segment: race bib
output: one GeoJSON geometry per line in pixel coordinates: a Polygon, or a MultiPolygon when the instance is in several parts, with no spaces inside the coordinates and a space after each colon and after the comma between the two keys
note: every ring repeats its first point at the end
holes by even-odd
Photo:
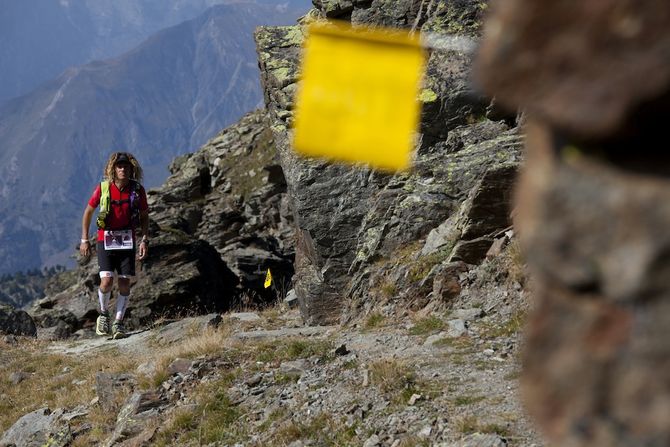
{"type": "Polygon", "coordinates": [[[133,239],[132,230],[112,230],[108,231],[104,231],[104,246],[105,250],[124,250],[133,249],[133,239]]]}

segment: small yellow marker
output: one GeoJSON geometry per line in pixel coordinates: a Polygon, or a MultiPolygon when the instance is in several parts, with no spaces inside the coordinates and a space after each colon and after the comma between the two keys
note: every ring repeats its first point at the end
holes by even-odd
{"type": "Polygon", "coordinates": [[[398,30],[360,29],[338,24],[317,22],[310,25],[303,55],[302,82],[297,95],[294,126],[294,149],[302,155],[356,163],[366,163],[376,168],[392,171],[407,169],[411,165],[414,136],[420,119],[419,90],[426,63],[426,56],[419,37],[398,30]]]}
{"type": "Polygon", "coordinates": [[[268,267],[264,284],[264,288],[267,288],[271,286],[272,282],[272,276],[269,268],[268,267]]]}

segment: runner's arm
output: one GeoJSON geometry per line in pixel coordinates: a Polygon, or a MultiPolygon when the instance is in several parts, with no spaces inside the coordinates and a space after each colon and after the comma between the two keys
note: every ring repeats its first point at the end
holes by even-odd
{"type": "Polygon", "coordinates": [[[82,217],[82,226],[81,235],[80,252],[82,256],[90,256],[90,243],[85,243],[82,241],[87,240],[87,242],[89,237],[88,234],[90,225],[95,209],[89,204],[87,204],[82,217]]]}
{"type": "Polygon", "coordinates": [[[148,231],[149,223],[148,210],[141,210],[140,213],[140,222],[142,235],[142,239],[139,246],[138,257],[139,260],[142,260],[146,257],[148,248],[148,231]]]}
{"type": "Polygon", "coordinates": [[[140,211],[140,223],[143,239],[148,239],[149,220],[148,211],[149,210],[143,210],[145,211],[140,211]]]}

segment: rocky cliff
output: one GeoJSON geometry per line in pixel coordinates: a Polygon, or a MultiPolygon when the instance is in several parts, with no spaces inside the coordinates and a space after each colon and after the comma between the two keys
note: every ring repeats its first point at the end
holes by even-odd
{"type": "MultiPolygon", "coordinates": [[[[421,274],[395,278],[402,295],[414,293],[418,281],[427,282],[432,269],[459,261],[475,264],[481,261],[498,233],[509,225],[511,186],[520,162],[521,136],[504,121],[493,121],[487,118],[487,102],[472,86],[470,80],[471,56],[460,51],[431,51],[422,99],[421,137],[414,168],[408,173],[396,175],[381,174],[365,168],[327,164],[297,157],[291,149],[292,96],[298,87],[300,46],[305,36],[302,26],[260,28],[256,35],[264,91],[282,167],[286,176],[290,201],[296,224],[296,256],[294,286],[306,321],[313,323],[336,322],[343,317],[342,311],[352,299],[365,300],[384,279],[389,264],[397,261],[399,252],[413,252],[406,260],[408,270],[420,263],[426,271],[421,274]]],[[[453,3],[408,1],[400,2],[371,2],[331,1],[315,3],[317,9],[310,14],[309,19],[335,18],[349,20],[356,24],[410,27],[440,33],[454,33],[469,37],[477,36],[481,15],[487,4],[475,1],[453,3]]]]}

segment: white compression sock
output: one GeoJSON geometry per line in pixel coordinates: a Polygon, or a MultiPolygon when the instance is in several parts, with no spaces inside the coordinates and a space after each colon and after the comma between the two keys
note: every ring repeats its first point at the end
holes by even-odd
{"type": "Polygon", "coordinates": [[[102,314],[107,312],[109,308],[110,302],[111,291],[104,293],[99,289],[98,290],[98,294],[100,306],[100,310],[102,314]]]}
{"type": "Polygon", "coordinates": [[[121,320],[125,317],[124,316],[126,309],[129,296],[125,296],[120,294],[119,293],[117,297],[116,308],[116,320],[121,320]]]}

